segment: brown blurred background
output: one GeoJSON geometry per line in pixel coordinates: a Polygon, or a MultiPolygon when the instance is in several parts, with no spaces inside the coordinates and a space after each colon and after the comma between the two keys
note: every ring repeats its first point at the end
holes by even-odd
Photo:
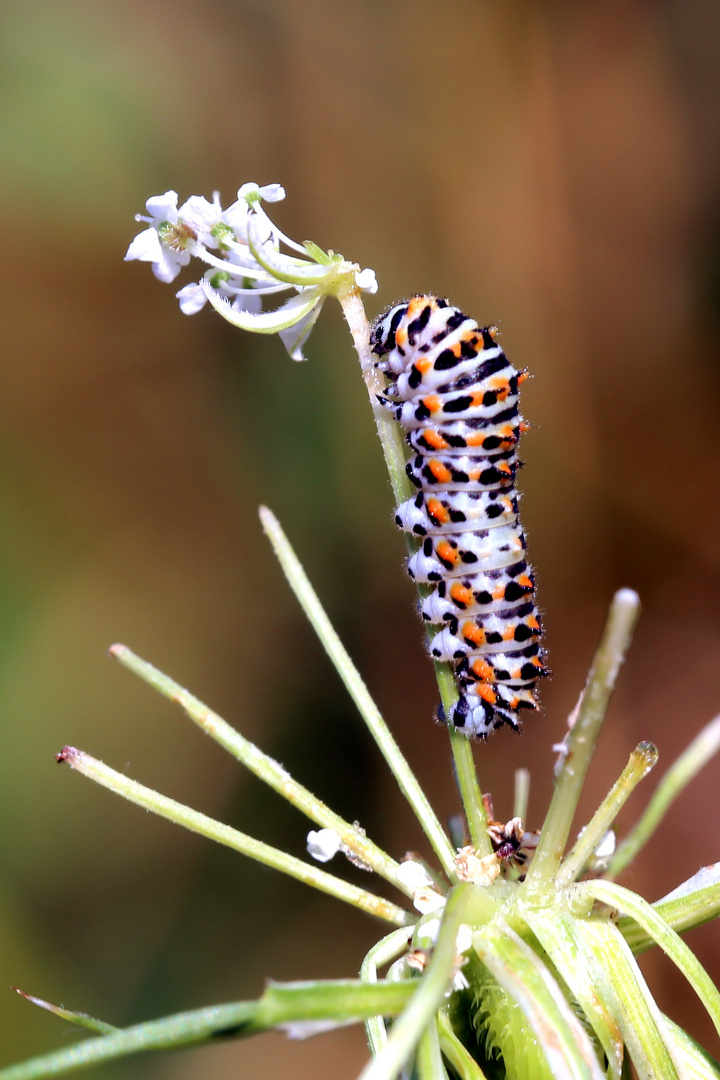
{"type": "MultiPolygon", "coordinates": [[[[277,340],[245,337],[207,311],[189,320],[146,266],[121,262],[146,197],[175,187],[181,199],[219,189],[227,206],[242,181],[283,182],[289,195],[274,217],[291,236],[315,240],[377,270],[380,283],[370,314],[412,291],[439,291],[482,321],[499,323],[507,354],[536,377],[524,389],[524,412],[535,428],[524,441],[523,508],[555,678],[543,688],[544,714],[518,739],[505,730],[476,750],[481,778],[502,818],[511,813],[513,769],[525,763],[534,771],[528,825],[538,826],[549,798],[552,752],[579,691],[613,590],[626,584],[640,590],[645,611],[609,715],[580,816],[588,816],[641,738],[658,743],[662,762],[622,817],[630,825],[669,762],[720,707],[719,379],[716,344],[720,301],[718,6],[710,0],[584,3],[332,3],[327,0],[75,0],[6,0],[0,15],[4,342],[0,381],[0,706],[4,748],[0,789],[0,980],[121,1025],[217,1001],[257,996],[265,979],[351,976],[380,929],[371,920],[130,807],[54,764],[54,752],[69,742],[181,800],[302,855],[307,825],[143,685],[104,656],[119,639],[182,681],[397,856],[423,840],[281,576],[256,519],[261,500],[278,513],[346,643],[443,818],[457,809],[444,731],[431,722],[436,693],[391,517],[391,498],[359,373],[339,313],[327,307],[309,344],[307,365],[293,365],[277,340]]],[[[360,1030],[294,1046],[277,1037],[97,1070],[106,1077],[355,1077],[366,1054],[360,1030]]],[[[718,762],[704,772],[624,880],[654,900],[720,853],[718,762]]],[[[0,994],[1,1063],[71,1042],[77,1035],[6,990],[0,994]]],[[[708,1021],[668,964],[650,954],[643,964],[661,1005],[718,1054],[708,1021]]],[[[720,930],[714,924],[687,936],[713,975],[720,979],[720,930]]]]}

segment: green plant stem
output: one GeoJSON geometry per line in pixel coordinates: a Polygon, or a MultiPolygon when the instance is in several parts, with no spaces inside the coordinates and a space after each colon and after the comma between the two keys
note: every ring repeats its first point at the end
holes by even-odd
{"type": "Polygon", "coordinates": [[[361,1021],[372,1015],[396,1016],[403,1010],[415,989],[415,983],[409,982],[367,984],[349,980],[345,981],[311,982],[269,985],[259,1000],[213,1006],[143,1023],[100,1038],[94,1038],[49,1054],[0,1070],[0,1080],[35,1080],[40,1077],[55,1076],[79,1068],[147,1051],[179,1049],[207,1041],[216,1037],[244,1037],[275,1028],[289,1027],[295,1024],[331,1019],[340,1024],[352,1021],[361,1021]]]}
{"type": "Polygon", "coordinates": [[[526,819],[529,799],[530,781],[530,772],[526,767],[520,767],[515,772],[514,804],[513,811],[513,817],[520,817],[525,823],[526,819]]]}
{"type": "MultiPolygon", "coordinates": [[[[711,921],[720,915],[720,888],[718,882],[710,885],[702,886],[678,896],[671,894],[669,898],[659,900],[652,905],[653,910],[678,934],[711,921]]],[[[632,919],[623,916],[618,922],[618,927],[635,955],[640,954],[656,944],[655,940],[640,926],[632,919]]]]}
{"type": "Polygon", "coordinates": [[[430,1023],[445,997],[456,962],[458,930],[465,920],[468,906],[471,905],[474,886],[465,884],[456,887],[450,895],[444,910],[439,934],[430,960],[423,976],[416,984],[416,991],[406,1008],[394,1024],[386,1045],[377,1056],[362,1072],[360,1080],[392,1080],[409,1060],[423,1030],[430,1023]]]}
{"type": "Polygon", "coordinates": [[[405,441],[400,427],[378,401],[378,396],[385,393],[385,381],[376,368],[370,346],[370,328],[360,294],[356,289],[338,296],[360,363],[362,375],[368,392],[378,435],[388,471],[394,498],[397,505],[406,500],[413,494],[413,489],[405,471],[406,459],[405,441]]]}
{"type": "MultiPolygon", "coordinates": [[[[384,395],[385,381],[376,368],[370,346],[370,328],[360,294],[356,289],[338,296],[360,363],[362,373],[368,392],[371,406],[396,505],[416,494],[405,472],[406,456],[406,441],[400,426],[378,402],[378,395],[384,395]]],[[[486,832],[487,822],[480,788],[471,751],[461,744],[469,742],[466,736],[459,737],[452,725],[448,725],[458,785],[472,842],[481,856],[491,852],[491,845],[486,832]]],[[[435,663],[435,670],[442,702],[447,716],[458,695],[451,666],[447,663],[435,663]]]]}
{"type": "Polygon", "coordinates": [[[529,898],[551,888],[565,847],[580,794],[612,692],[639,613],[639,598],[633,590],[623,589],[615,594],[601,641],[596,652],[574,723],[566,737],[562,763],[556,780],[554,792],[535,855],[530,865],[525,884],[525,897],[529,898]]]}
{"type": "Polygon", "coordinates": [[[55,1015],[59,1018],[75,1025],[103,1034],[109,1034],[118,1031],[117,1027],[83,1013],[71,1011],[23,991],[17,987],[14,987],[15,991],[27,1001],[55,1015]]]}
{"type": "MultiPolygon", "coordinates": [[[[449,724],[448,729],[454,768],[454,773],[466,819],[471,842],[480,857],[492,854],[492,845],[487,830],[488,822],[485,806],[476,771],[471,740],[453,725],[449,724]]],[[[448,665],[436,663],[435,668],[443,706],[447,715],[458,695],[453,674],[448,665]]]]}
{"type": "Polygon", "coordinates": [[[384,899],[343,881],[282,851],[191,809],[124,776],[83,752],[67,746],[58,756],[58,760],[67,762],[73,769],[136,804],[190,830],[238,851],[263,864],[269,866],[378,917],[397,925],[409,925],[415,922],[413,915],[384,899]]]}
{"type": "Polygon", "coordinates": [[[322,827],[334,830],[343,844],[368,867],[411,897],[412,891],[397,876],[398,863],[370,840],[357,825],[347,822],[298,782],[276,761],[243,736],[192,694],[152,665],[138,657],[124,645],[116,644],[109,649],[109,654],[167,698],[179,704],[190,718],[207,734],[286,800],[298,808],[311,820],[322,827]]]}
{"type": "Polygon", "coordinates": [[[451,1065],[461,1080],[487,1080],[486,1075],[470,1054],[454,1032],[447,1008],[443,1008],[438,1012],[437,1023],[442,1053],[451,1065]]]}
{"type": "Polygon", "coordinates": [[[443,1063],[438,1032],[435,1024],[429,1023],[425,1028],[420,1037],[416,1057],[418,1080],[448,1080],[448,1076],[443,1063]]]}
{"type": "Polygon", "coordinates": [[[633,830],[618,847],[609,863],[606,878],[613,879],[630,863],[652,835],[673,802],[710,759],[720,748],[720,715],[705,726],[687,748],[676,760],[661,780],[645,812],[633,830]]]}
{"type": "Polygon", "coordinates": [[[676,965],[695,991],[714,1023],[716,1030],[720,1035],[720,992],[714,985],[708,974],[689,948],[656,910],[638,895],[614,882],[602,880],[580,882],[576,887],[577,895],[583,898],[589,896],[631,917],[645,930],[676,965]]]}
{"type": "MultiPolygon", "coordinates": [[[[376,983],[378,979],[378,966],[393,960],[408,947],[410,936],[406,929],[401,928],[392,932],[373,946],[366,955],[360,969],[360,980],[376,983]]],[[[377,1055],[387,1042],[387,1031],[383,1016],[374,1016],[365,1021],[365,1025],[368,1042],[373,1055],[377,1055]]]]}
{"type": "Polygon", "coordinates": [[[556,877],[556,884],[558,888],[566,887],[580,875],[601,839],[614,822],[623,806],[641,780],[649,773],[656,763],[658,756],[656,748],[650,743],[642,742],[633,751],[625,768],[577,840],[571,851],[563,861],[556,877]]]}
{"type": "Polygon", "coordinates": [[[410,805],[450,880],[456,880],[453,849],[428,800],[389,730],[360,675],[331,624],[303,568],[276,518],[268,508],[260,507],[260,515],[263,527],[292,589],[357,707],[404,795],[410,805]]]}

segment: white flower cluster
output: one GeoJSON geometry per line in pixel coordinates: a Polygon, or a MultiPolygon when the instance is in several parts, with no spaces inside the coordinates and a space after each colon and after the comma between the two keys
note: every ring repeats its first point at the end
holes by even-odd
{"type": "Polygon", "coordinates": [[[250,182],[239,188],[236,201],[225,211],[216,192],[211,203],[202,196],[192,196],[178,208],[178,194],[171,190],[146,202],[147,215],[137,215],[135,219],[148,225],[131,243],[124,259],[150,262],[156,278],[171,283],[194,256],[210,267],[199,281],[184,286],[176,295],[184,314],[195,314],[209,301],[226,319],[242,329],[264,333],[278,333],[293,359],[303,360],[302,347],[328,294],[338,295],[344,288],[374,293],[377,288],[374,272],[345,261],[340,255],[324,251],[310,241],[301,246],[288,238],[275,226],[262,207],[262,201],[275,202],[285,198],[285,190],[278,184],[262,186],[250,182]],[[275,310],[263,310],[263,298],[291,289],[295,293],[275,310]],[[297,254],[291,256],[280,251],[281,243],[297,254]]]}

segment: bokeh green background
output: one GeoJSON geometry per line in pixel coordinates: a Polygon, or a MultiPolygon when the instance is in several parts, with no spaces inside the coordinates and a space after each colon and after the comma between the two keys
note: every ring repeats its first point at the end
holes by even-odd
{"type": "MultiPolygon", "coordinates": [[[[533,430],[524,442],[523,509],[554,675],[522,739],[504,730],[476,753],[499,818],[510,815],[513,769],[529,764],[534,776],[528,825],[539,825],[549,794],[552,751],[576,699],[613,590],[627,584],[641,591],[645,612],[616,694],[583,806],[587,815],[642,738],[658,743],[664,767],[720,706],[719,389],[717,347],[720,274],[718,8],[711,0],[582,3],[281,0],[6,0],[0,13],[0,115],[3,354],[0,369],[0,985],[13,985],[119,1024],[261,992],[263,980],[352,975],[378,929],[370,920],[130,807],[54,764],[53,753],[70,742],[166,793],[302,855],[306,826],[164,702],[105,657],[106,646],[120,639],[182,681],[397,855],[423,841],[281,577],[256,520],[261,500],[278,513],[361,670],[443,818],[457,809],[444,731],[433,725],[434,690],[366,398],[339,314],[328,307],[309,343],[307,365],[292,364],[276,339],[250,339],[206,312],[189,320],[146,266],[121,262],[146,197],[170,189],[231,200],[242,181],[281,181],[289,193],[274,215],[290,236],[313,239],[377,270],[381,287],[370,313],[413,291],[438,291],[482,321],[499,323],[510,359],[534,372],[522,399],[533,430]]],[[[354,1077],[365,1057],[362,1032],[352,1030],[298,1046],[276,1037],[109,1067],[98,1075],[134,1077],[354,1077]]],[[[720,854],[717,763],[696,782],[625,880],[653,900],[720,854]]],[[[68,1043],[76,1034],[6,990],[0,993],[2,1063],[68,1043]]],[[[691,994],[659,956],[643,962],[661,1005],[719,1052],[691,994]]],[[[712,974],[720,979],[720,931],[712,925],[688,936],[712,974]]],[[[652,776],[622,819],[627,827],[658,781],[652,776]]]]}

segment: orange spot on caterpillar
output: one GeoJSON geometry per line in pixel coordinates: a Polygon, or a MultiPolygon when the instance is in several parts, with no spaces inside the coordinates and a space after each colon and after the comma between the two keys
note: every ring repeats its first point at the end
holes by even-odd
{"type": "Polygon", "coordinates": [[[460,633],[463,640],[468,643],[479,647],[485,643],[485,632],[473,621],[468,621],[462,624],[460,633]]]}
{"type": "Polygon", "coordinates": [[[441,561],[455,565],[459,562],[460,555],[458,550],[451,545],[448,541],[441,541],[436,547],[436,554],[441,561]]]}
{"type": "Polygon", "coordinates": [[[471,590],[463,585],[459,582],[453,582],[450,588],[450,598],[458,604],[467,605],[471,604],[473,600],[473,594],[471,590]]]}
{"type": "Polygon", "coordinates": [[[422,399],[422,403],[428,411],[431,414],[439,411],[442,407],[442,399],[437,395],[429,395],[422,399]]]}
{"type": "Polygon", "coordinates": [[[428,446],[436,450],[448,449],[449,445],[436,429],[431,428],[423,429],[422,438],[428,446]]]}
{"type": "Polygon", "coordinates": [[[428,463],[428,468],[437,483],[448,483],[452,480],[452,475],[450,471],[443,463],[436,459],[431,459],[428,463]]]}
{"type": "Polygon", "coordinates": [[[490,682],[494,681],[494,670],[491,664],[481,657],[477,657],[470,665],[472,671],[476,678],[482,682],[490,682]]]}
{"type": "Polygon", "coordinates": [[[438,499],[432,498],[427,501],[426,508],[429,516],[438,524],[445,524],[449,519],[449,514],[447,510],[438,499]]]}
{"type": "Polygon", "coordinates": [[[497,696],[492,687],[486,684],[481,684],[476,689],[477,696],[492,705],[496,704],[497,696]]]}

